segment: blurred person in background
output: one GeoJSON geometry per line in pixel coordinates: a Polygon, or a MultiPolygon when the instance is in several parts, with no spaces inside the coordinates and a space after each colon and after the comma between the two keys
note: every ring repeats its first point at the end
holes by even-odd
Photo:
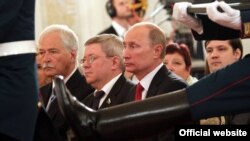
{"type": "Polygon", "coordinates": [[[164,63],[168,69],[176,74],[186,81],[188,85],[192,85],[194,83],[198,81],[198,79],[194,77],[191,76],[192,61],[191,58],[190,53],[188,48],[185,44],[181,44],[179,45],[175,43],[171,43],[166,46],[166,54],[164,59],[164,63]]]}
{"type": "Polygon", "coordinates": [[[144,19],[144,17],[146,13],[147,7],[148,9],[148,4],[147,0],[131,0],[130,8],[132,12],[132,15],[128,20],[131,26],[132,25],[133,25],[139,22],[142,22],[144,19]]]}
{"type": "Polygon", "coordinates": [[[205,43],[206,57],[208,68],[207,68],[208,73],[212,73],[218,70],[241,59],[242,59],[243,51],[243,46],[241,40],[237,38],[238,39],[222,40],[206,40],[205,43]]]}
{"type": "Polygon", "coordinates": [[[37,66],[38,78],[39,87],[42,87],[52,82],[52,78],[46,75],[42,65],[41,56],[40,58],[39,54],[37,54],[36,59],[37,66]]]}
{"type": "Polygon", "coordinates": [[[110,26],[99,33],[100,34],[114,34],[118,36],[123,37],[125,32],[127,31],[130,26],[130,24],[128,21],[128,19],[132,17],[132,13],[130,7],[129,8],[130,2],[130,0],[108,0],[106,3],[106,9],[107,13],[110,17],[112,20],[112,22],[110,26]]]}

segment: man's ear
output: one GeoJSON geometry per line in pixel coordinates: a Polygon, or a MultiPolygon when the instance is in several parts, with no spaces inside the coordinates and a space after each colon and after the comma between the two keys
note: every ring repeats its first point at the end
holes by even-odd
{"type": "Polygon", "coordinates": [[[154,56],[158,58],[161,57],[162,52],[163,50],[163,46],[161,44],[157,44],[155,45],[154,46],[154,56]]]}
{"type": "Polygon", "coordinates": [[[118,56],[113,56],[112,59],[112,69],[118,69],[116,68],[120,67],[120,60],[118,56]]]}
{"type": "Polygon", "coordinates": [[[77,51],[76,50],[72,50],[70,53],[72,62],[74,62],[74,64],[77,58],[77,51]]]}
{"type": "Polygon", "coordinates": [[[242,53],[240,49],[238,47],[234,52],[235,60],[237,60],[242,59],[240,58],[242,53]]]}

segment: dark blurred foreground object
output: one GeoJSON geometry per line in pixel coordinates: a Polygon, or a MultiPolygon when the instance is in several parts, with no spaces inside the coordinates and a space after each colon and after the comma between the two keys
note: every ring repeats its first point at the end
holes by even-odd
{"type": "Polygon", "coordinates": [[[35,125],[37,114],[38,88],[35,57],[36,53],[34,37],[34,20],[35,0],[1,0],[0,5],[0,19],[1,17],[0,26],[0,141],[8,141],[12,140],[21,141],[32,141],[34,133],[35,125]]]}

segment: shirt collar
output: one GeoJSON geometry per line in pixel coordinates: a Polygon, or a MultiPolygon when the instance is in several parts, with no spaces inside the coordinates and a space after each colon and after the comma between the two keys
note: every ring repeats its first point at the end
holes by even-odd
{"type": "Polygon", "coordinates": [[[117,32],[118,36],[123,37],[123,36],[126,31],[126,29],[120,25],[115,21],[112,21],[112,25],[116,32],[117,32]]]}
{"type": "Polygon", "coordinates": [[[140,82],[144,89],[144,90],[148,91],[150,85],[152,80],[156,74],[164,64],[162,63],[158,65],[154,70],[149,73],[142,79],[141,80],[140,82]]]}
{"type": "MultiPolygon", "coordinates": [[[[64,84],[68,83],[67,82],[77,69],[77,67],[75,67],[68,77],[64,78],[64,84]]],[[[52,81],[52,88],[56,87],[55,86],[54,81],[52,81]]]]}
{"type": "Polygon", "coordinates": [[[75,67],[71,73],[70,72],[70,76],[69,74],[64,80],[65,85],[66,83],[71,77],[75,72],[77,69],[77,67],[75,67]]]}
{"type": "Polygon", "coordinates": [[[108,83],[104,85],[104,86],[101,90],[105,92],[105,95],[101,98],[100,102],[101,106],[102,104],[110,92],[114,85],[122,74],[121,72],[120,74],[119,74],[108,82],[108,83]]]}
{"type": "Polygon", "coordinates": [[[112,79],[106,84],[104,86],[101,90],[102,90],[106,93],[105,94],[111,93],[110,92],[113,86],[121,75],[123,74],[121,73],[112,79]]]}

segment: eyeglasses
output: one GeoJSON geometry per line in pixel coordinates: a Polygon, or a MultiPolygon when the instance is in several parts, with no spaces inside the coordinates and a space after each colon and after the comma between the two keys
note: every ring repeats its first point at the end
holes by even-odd
{"type": "MultiPolygon", "coordinates": [[[[80,60],[80,65],[82,65],[87,62],[90,66],[94,61],[100,57],[102,56],[97,56],[92,54],[92,55],[87,56],[89,57],[84,57],[84,58],[80,60]]],[[[107,58],[112,57],[114,56],[112,56],[103,56],[105,57],[109,57],[107,58]]]]}
{"type": "Polygon", "coordinates": [[[80,60],[80,64],[82,65],[87,62],[87,63],[91,65],[98,57],[94,55],[89,55],[91,56],[85,57],[84,58],[80,60]]]}

